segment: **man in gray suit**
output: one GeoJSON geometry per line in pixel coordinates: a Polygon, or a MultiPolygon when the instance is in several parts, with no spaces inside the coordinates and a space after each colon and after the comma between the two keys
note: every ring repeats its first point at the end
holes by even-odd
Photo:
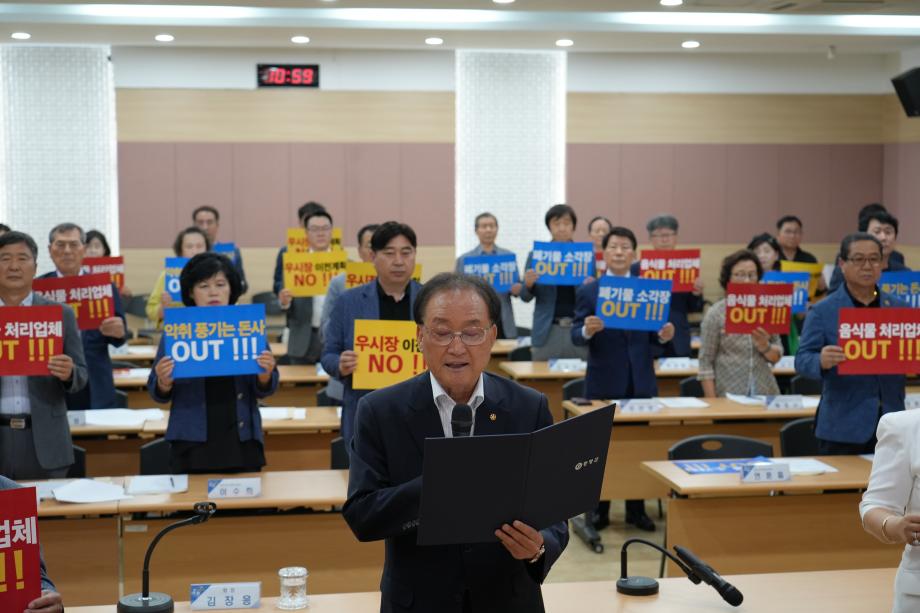
{"type": "MultiPolygon", "coordinates": [[[[73,310],[66,304],[63,308],[64,353],[50,357],[48,364],[50,376],[3,376],[0,385],[0,473],[15,479],[35,479],[64,477],[74,460],[70,431],[67,419],[66,394],[76,392],[86,387],[88,376],[80,335],[73,310]]],[[[10,232],[0,236],[0,306],[57,305],[35,294],[31,290],[36,271],[38,247],[29,234],[10,232]]]]}
{"type": "MultiPolygon", "coordinates": [[[[475,232],[480,243],[477,247],[459,256],[456,261],[455,272],[463,273],[463,260],[467,257],[490,255],[498,255],[513,254],[510,250],[499,247],[495,243],[498,230],[497,218],[491,213],[485,212],[478,215],[475,219],[474,226],[475,232]]],[[[511,296],[519,296],[521,289],[521,282],[513,284],[510,292],[500,293],[501,307],[501,320],[498,327],[499,338],[510,339],[516,339],[518,335],[511,302],[511,296]]]]}

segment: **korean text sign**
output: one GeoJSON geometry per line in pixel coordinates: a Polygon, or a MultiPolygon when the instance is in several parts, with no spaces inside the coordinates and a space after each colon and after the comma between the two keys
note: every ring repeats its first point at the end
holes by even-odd
{"type": "Polygon", "coordinates": [[[790,328],[794,287],[792,284],[743,284],[729,283],[726,296],[725,332],[731,334],[749,334],[757,328],[763,328],[767,333],[787,334],[790,328]]]}
{"type": "MultiPolygon", "coordinates": [[[[305,227],[292,227],[287,229],[287,251],[293,253],[300,253],[307,252],[309,248],[309,240],[305,227]]],[[[334,250],[339,250],[343,249],[342,242],[342,228],[333,228],[330,246],[334,250]]]]}
{"type": "Polygon", "coordinates": [[[542,242],[536,241],[531,254],[530,266],[539,276],[538,283],[545,285],[568,286],[574,286],[581,285],[586,278],[595,277],[595,259],[592,243],[582,242],[542,242]]]}
{"type": "Polygon", "coordinates": [[[494,255],[472,256],[464,257],[462,268],[464,274],[481,277],[493,287],[499,293],[509,292],[512,285],[519,282],[519,275],[515,254],[498,254],[494,255]]]}
{"type": "Polygon", "coordinates": [[[604,322],[606,328],[618,329],[659,331],[668,321],[671,297],[671,280],[644,279],[633,277],[618,277],[606,275],[598,280],[598,295],[596,313],[604,322]]]}
{"type": "Polygon", "coordinates": [[[763,276],[762,281],[765,283],[789,283],[793,284],[795,288],[793,297],[792,314],[806,313],[808,306],[808,292],[810,280],[810,274],[803,272],[792,272],[766,271],[763,276]]]}
{"type": "Polygon", "coordinates": [[[237,263],[237,245],[233,242],[222,242],[213,244],[213,251],[225,256],[235,264],[237,263]]]}
{"type": "Polygon", "coordinates": [[[640,262],[640,276],[644,278],[668,280],[673,281],[672,290],[675,293],[691,292],[700,273],[700,249],[687,249],[685,250],[651,250],[642,252],[640,262]]]}
{"type": "Polygon", "coordinates": [[[35,487],[0,490],[0,611],[25,611],[29,602],[41,596],[41,585],[39,539],[37,521],[37,499],[35,487]]]}
{"type": "Polygon", "coordinates": [[[164,289],[170,296],[173,302],[182,303],[180,277],[182,270],[190,258],[178,257],[167,257],[165,260],[165,272],[164,289]]]}
{"type": "Polygon", "coordinates": [[[912,307],[916,308],[920,307],[920,271],[899,271],[897,272],[883,272],[881,275],[880,286],[883,292],[894,295],[904,301],[912,307]]]}
{"type": "Polygon", "coordinates": [[[782,260],[780,264],[782,272],[807,272],[810,276],[809,291],[809,298],[813,298],[816,294],[818,281],[821,277],[824,268],[822,264],[818,263],[807,263],[782,260]]]}
{"type": "Polygon", "coordinates": [[[377,389],[401,382],[424,371],[427,367],[417,340],[417,325],[412,321],[355,320],[354,335],[354,350],[358,355],[358,364],[353,376],[353,389],[377,389]]]}
{"type": "Polygon", "coordinates": [[[50,375],[47,364],[50,357],[62,354],[64,349],[63,336],[63,307],[59,305],[35,306],[0,307],[0,316],[2,320],[0,327],[0,376],[10,376],[50,375]]]}
{"type": "Polygon", "coordinates": [[[333,277],[344,272],[346,268],[346,253],[341,250],[327,252],[284,253],[283,258],[284,287],[290,291],[294,297],[304,297],[324,295],[328,292],[329,284],[333,277]]]}
{"type": "Polygon", "coordinates": [[[265,304],[195,307],[180,309],[169,309],[164,312],[164,325],[165,353],[175,361],[174,378],[256,374],[263,372],[255,360],[267,347],[265,331],[265,304]]]}
{"type": "MultiPolygon", "coordinates": [[[[346,289],[357,287],[368,283],[376,279],[377,275],[375,267],[372,263],[360,262],[353,262],[349,261],[346,265],[346,278],[345,285],[346,289]]],[[[422,272],[422,264],[416,264],[411,278],[417,282],[421,282],[422,272]]]]}
{"type": "Polygon", "coordinates": [[[124,289],[125,275],[125,268],[123,256],[111,256],[107,257],[91,257],[84,258],[82,269],[84,273],[93,274],[104,273],[110,275],[111,281],[120,290],[124,289]]]}
{"type": "Polygon", "coordinates": [[[67,304],[73,309],[77,318],[78,326],[81,330],[94,330],[99,328],[104,320],[115,315],[113,286],[109,274],[100,273],[67,277],[52,277],[33,280],[33,291],[52,301],[67,304]]]}
{"type": "Polygon", "coordinates": [[[839,310],[838,329],[838,345],[843,348],[846,360],[837,366],[840,375],[875,374],[911,374],[920,372],[920,309],[900,307],[896,308],[843,308],[839,310]]]}

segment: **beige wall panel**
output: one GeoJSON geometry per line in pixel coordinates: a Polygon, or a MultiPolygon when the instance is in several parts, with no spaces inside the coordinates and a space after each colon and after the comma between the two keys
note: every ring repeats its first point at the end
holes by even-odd
{"type": "Polygon", "coordinates": [[[920,143],[920,118],[911,118],[907,116],[897,96],[893,94],[885,97],[883,102],[884,124],[883,138],[885,143],[920,143]]]}
{"type": "Polygon", "coordinates": [[[118,140],[123,142],[280,142],[444,143],[454,141],[454,94],[449,92],[390,92],[193,90],[189,89],[118,89],[116,93],[118,140]]]}

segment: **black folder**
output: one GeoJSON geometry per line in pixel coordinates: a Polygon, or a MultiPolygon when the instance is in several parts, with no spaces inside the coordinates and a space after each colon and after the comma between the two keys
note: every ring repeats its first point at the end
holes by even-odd
{"type": "Polygon", "coordinates": [[[538,530],[595,508],[599,500],[613,421],[614,405],[610,405],[528,434],[491,435],[457,438],[429,438],[425,440],[422,489],[418,535],[418,545],[434,545],[493,542],[498,540],[494,533],[504,523],[519,520],[538,530]]]}

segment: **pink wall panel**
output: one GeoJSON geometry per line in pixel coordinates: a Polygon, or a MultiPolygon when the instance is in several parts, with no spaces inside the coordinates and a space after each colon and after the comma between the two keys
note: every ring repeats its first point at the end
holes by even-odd
{"type": "Polygon", "coordinates": [[[819,145],[781,145],[780,149],[779,184],[779,215],[794,214],[802,220],[804,228],[804,242],[824,242],[837,240],[827,229],[827,216],[830,210],[831,174],[830,147],[819,145]]]}
{"type": "MultiPolygon", "coordinates": [[[[296,143],[290,145],[291,164],[290,189],[291,199],[286,223],[291,227],[298,224],[296,209],[307,201],[321,202],[332,214],[336,226],[342,226],[345,220],[346,208],[346,149],[349,145],[338,144],[312,143],[308,144],[296,143]]],[[[344,240],[346,244],[353,244],[354,239],[349,238],[350,234],[346,233],[344,240]]]]}
{"type": "MultiPolygon", "coordinates": [[[[400,177],[401,193],[399,218],[412,226],[416,233],[420,244],[431,245],[450,245],[454,243],[455,193],[454,170],[454,149],[452,145],[434,144],[401,144],[400,149],[400,177]]],[[[353,233],[357,232],[356,226],[353,233]]]]}
{"type": "Polygon", "coordinates": [[[725,196],[726,170],[726,156],[724,147],[716,145],[678,145],[675,149],[674,162],[673,195],[670,211],[680,220],[680,239],[685,242],[702,242],[713,236],[725,236],[726,203],[725,196]]]}
{"type": "Polygon", "coordinates": [[[725,147],[726,157],[726,207],[724,241],[746,242],[755,235],[764,232],[774,233],[778,212],[779,186],[778,178],[779,168],[779,148],[771,145],[754,146],[750,145],[730,145],[725,147]]]}
{"type": "Polygon", "coordinates": [[[880,202],[882,198],[883,170],[882,145],[859,145],[857,146],[831,148],[831,195],[828,214],[825,220],[829,236],[828,240],[837,241],[858,229],[858,212],[861,207],[870,202],[880,202]]]}
{"type": "Polygon", "coordinates": [[[172,244],[175,235],[176,219],[175,150],[174,144],[158,144],[138,143],[134,144],[120,144],[118,148],[120,230],[121,246],[131,248],[158,248],[172,244]]]}
{"type": "Polygon", "coordinates": [[[362,225],[369,223],[378,223],[391,220],[404,221],[401,208],[400,167],[399,144],[353,144],[346,149],[346,158],[347,178],[345,207],[346,213],[344,227],[347,238],[355,234],[362,225]]]}
{"type": "Polygon", "coordinates": [[[232,144],[190,143],[177,143],[176,148],[176,183],[177,221],[182,228],[192,224],[191,213],[200,205],[210,205],[222,212],[221,221],[223,226],[217,240],[230,241],[235,239],[232,233],[232,179],[233,167],[232,162],[233,148],[232,144]]]}
{"type": "Polygon", "coordinates": [[[593,217],[601,215],[611,220],[615,225],[622,223],[620,182],[621,151],[620,145],[590,144],[568,145],[567,150],[566,170],[567,178],[567,203],[574,207],[582,220],[576,234],[577,239],[584,239],[588,231],[588,223],[593,217]]]}
{"type": "Polygon", "coordinates": [[[232,214],[222,228],[225,236],[233,236],[239,247],[257,247],[285,243],[287,220],[290,207],[290,146],[286,144],[243,144],[233,146],[232,190],[232,214]]]}
{"type": "Polygon", "coordinates": [[[898,239],[900,244],[920,245],[920,170],[920,144],[914,143],[885,145],[884,154],[884,185],[883,202],[898,217],[900,229],[898,239]]]}
{"type": "Polygon", "coordinates": [[[666,144],[626,144],[621,146],[620,183],[620,222],[635,231],[639,237],[645,236],[644,227],[649,218],[657,214],[671,211],[673,204],[675,146],[666,144]]]}

